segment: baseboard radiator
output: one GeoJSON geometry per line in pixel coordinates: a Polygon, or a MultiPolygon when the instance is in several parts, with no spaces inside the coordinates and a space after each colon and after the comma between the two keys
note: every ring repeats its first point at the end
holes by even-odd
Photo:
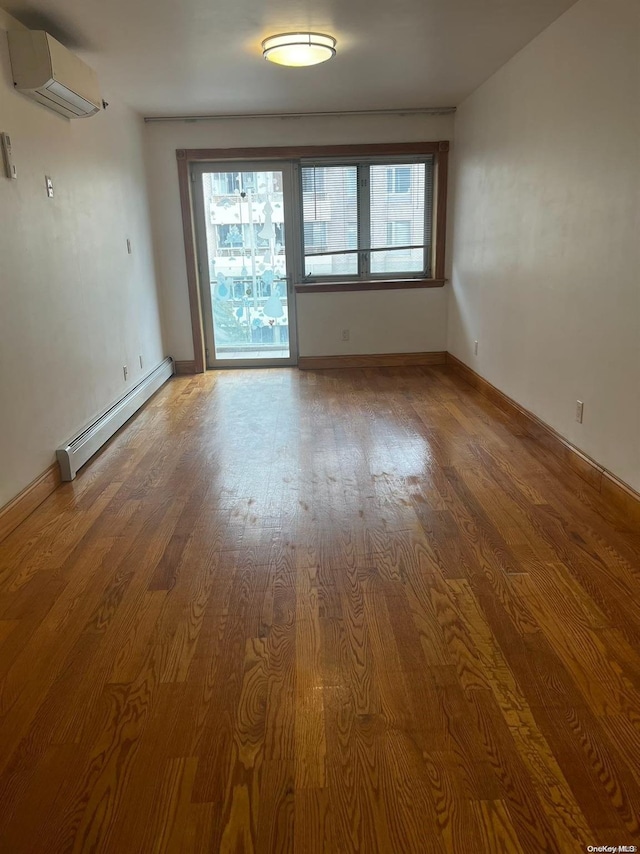
{"type": "Polygon", "coordinates": [[[66,444],[56,451],[63,481],[70,481],[74,479],[77,472],[121,426],[139,410],[146,402],[174,373],[174,362],[169,356],[144,378],[140,383],[66,444]]]}

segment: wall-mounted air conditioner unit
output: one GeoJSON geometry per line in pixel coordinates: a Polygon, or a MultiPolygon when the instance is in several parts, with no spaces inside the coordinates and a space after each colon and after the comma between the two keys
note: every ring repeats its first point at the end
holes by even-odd
{"type": "Polygon", "coordinates": [[[8,32],[8,37],[13,79],[17,90],[68,118],[81,118],[93,115],[102,108],[102,100],[96,75],[92,69],[47,33],[43,31],[14,30],[8,32]]]}

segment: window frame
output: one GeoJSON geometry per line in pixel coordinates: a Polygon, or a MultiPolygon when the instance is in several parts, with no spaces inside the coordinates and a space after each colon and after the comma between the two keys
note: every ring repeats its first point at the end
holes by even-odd
{"type": "MultiPolygon", "coordinates": [[[[434,260],[433,245],[435,233],[436,181],[436,159],[433,152],[417,156],[396,155],[380,158],[374,157],[346,158],[323,158],[301,159],[295,169],[298,186],[298,208],[296,215],[299,225],[298,233],[294,236],[298,243],[296,250],[297,265],[296,276],[296,288],[300,291],[306,286],[329,286],[341,283],[346,285],[380,281],[426,281],[432,278],[434,260]],[[370,168],[375,165],[394,169],[428,162],[432,171],[431,217],[426,216],[426,204],[423,240],[423,269],[416,271],[372,272],[371,226],[370,168]],[[304,205],[303,168],[330,167],[357,167],[357,213],[358,247],[352,254],[357,254],[357,273],[315,276],[305,273],[306,263],[304,229],[304,205]],[[430,233],[427,233],[430,219],[431,226],[430,233]]],[[[392,197],[407,200],[411,194],[410,182],[406,193],[390,193],[392,197]]]]}

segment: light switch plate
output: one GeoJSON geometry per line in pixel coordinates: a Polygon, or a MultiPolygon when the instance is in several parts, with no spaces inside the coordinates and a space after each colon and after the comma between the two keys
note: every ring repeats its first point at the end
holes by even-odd
{"type": "Polygon", "coordinates": [[[13,163],[11,137],[6,133],[0,133],[0,146],[2,149],[2,155],[6,177],[13,180],[17,179],[17,169],[13,163]]]}

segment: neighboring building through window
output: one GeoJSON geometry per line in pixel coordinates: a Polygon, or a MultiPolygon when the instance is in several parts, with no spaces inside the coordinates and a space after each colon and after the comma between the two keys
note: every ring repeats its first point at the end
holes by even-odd
{"type": "Polygon", "coordinates": [[[213,183],[213,192],[217,195],[232,195],[239,191],[239,173],[235,172],[221,172],[212,175],[213,183]]]}
{"type": "MultiPolygon", "coordinates": [[[[220,224],[216,226],[216,249],[232,249],[245,250],[251,248],[251,233],[249,224],[244,223],[242,226],[234,224],[220,224]]],[[[262,236],[262,225],[254,223],[253,228],[254,246],[257,248],[268,247],[269,241],[262,236]]],[[[275,223],[274,228],[275,242],[282,242],[283,237],[282,230],[282,225],[275,223]]]]}
{"type": "Polygon", "coordinates": [[[323,221],[304,222],[304,239],[305,245],[311,250],[317,252],[324,252],[327,248],[327,227],[328,223],[323,221]]]}
{"type": "Polygon", "coordinates": [[[302,175],[302,185],[303,193],[312,193],[319,194],[324,192],[325,188],[325,171],[323,167],[315,167],[312,169],[304,169],[302,175]]]}
{"type": "Polygon", "coordinates": [[[404,194],[409,192],[411,184],[411,168],[408,166],[387,167],[387,192],[390,194],[404,194]]]}
{"type": "Polygon", "coordinates": [[[211,173],[211,189],[213,196],[236,196],[242,193],[282,192],[279,173],[264,173],[229,171],[211,173]],[[266,183],[260,183],[266,179],[266,183]]]}
{"type": "Polygon", "coordinates": [[[394,221],[387,222],[387,241],[389,246],[407,246],[411,241],[411,220],[406,220],[394,221]]]}
{"type": "Polygon", "coordinates": [[[426,277],[430,275],[432,234],[433,180],[433,157],[429,156],[412,163],[384,163],[368,162],[340,164],[303,164],[301,168],[302,205],[304,222],[302,255],[304,260],[303,278],[307,281],[318,282],[340,279],[353,280],[379,277],[426,277]]]}

